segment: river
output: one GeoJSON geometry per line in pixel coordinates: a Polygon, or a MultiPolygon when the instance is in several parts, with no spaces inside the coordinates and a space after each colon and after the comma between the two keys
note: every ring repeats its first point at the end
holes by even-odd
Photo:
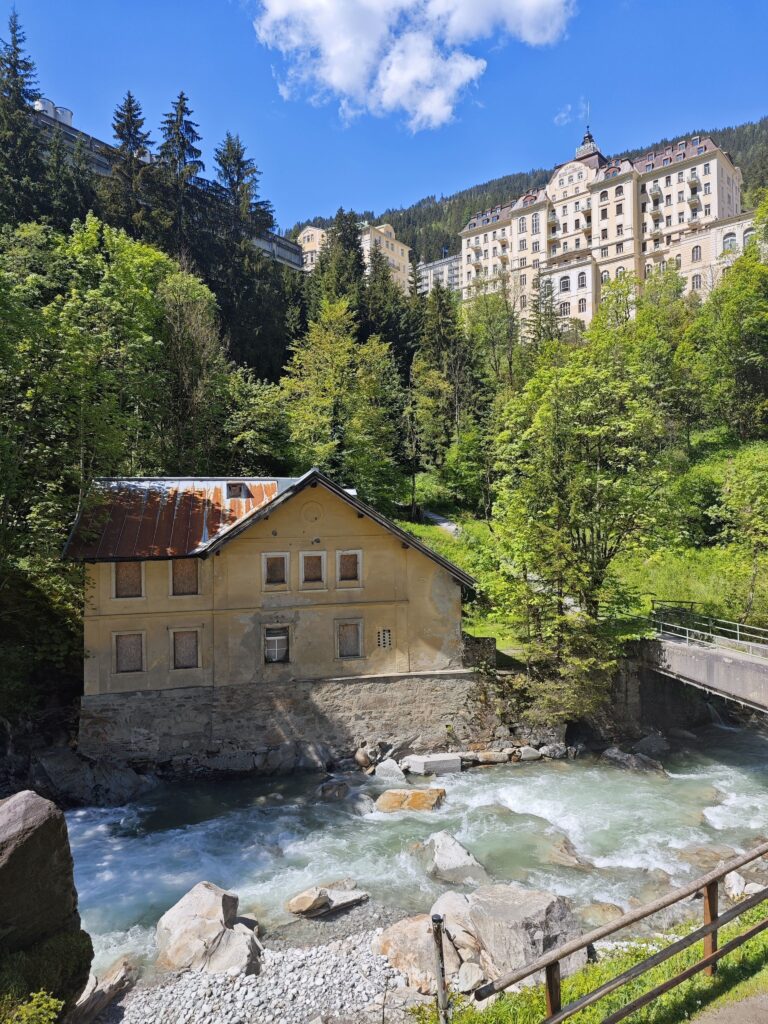
{"type": "MultiPolygon", "coordinates": [[[[450,830],[498,880],[515,880],[571,897],[577,907],[604,900],[626,908],[632,898],[648,899],[702,872],[687,859],[691,849],[713,843],[740,851],[768,831],[768,738],[750,731],[713,726],[699,733],[699,741],[665,760],[668,774],[628,772],[588,760],[543,762],[480,768],[439,779],[448,792],[444,806],[433,812],[355,815],[344,804],[317,800],[318,776],[165,784],[156,788],[140,803],[120,808],[75,810],[67,815],[83,924],[93,937],[99,966],[127,949],[151,955],[154,926],[159,916],[199,880],[206,879],[239,893],[241,912],[252,914],[270,930],[289,920],[284,901],[307,886],[351,876],[377,901],[410,912],[424,912],[445,885],[428,879],[412,845],[440,828],[450,830]],[[557,845],[565,835],[588,867],[558,866],[557,845]]],[[[345,778],[374,796],[383,787],[361,774],[345,778]]]]}

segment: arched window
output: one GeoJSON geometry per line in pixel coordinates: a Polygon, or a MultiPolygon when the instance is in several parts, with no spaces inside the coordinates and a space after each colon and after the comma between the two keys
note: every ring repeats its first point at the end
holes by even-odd
{"type": "Polygon", "coordinates": [[[702,251],[700,245],[695,245],[692,249],[691,258],[693,262],[701,261],[702,256],[702,251]]]}
{"type": "Polygon", "coordinates": [[[585,272],[580,272],[578,276],[578,285],[577,283],[578,288],[582,288],[586,287],[587,281],[587,276],[585,272]]]}
{"type": "Polygon", "coordinates": [[[624,191],[623,186],[619,185],[618,187],[617,185],[615,192],[615,196],[618,198],[623,196],[624,195],[624,191]]]}
{"type": "Polygon", "coordinates": [[[585,313],[587,308],[587,303],[585,298],[580,298],[578,304],[578,311],[581,313],[585,313]]]}
{"type": "Polygon", "coordinates": [[[675,265],[677,270],[681,269],[682,262],[682,258],[680,254],[677,254],[675,258],[675,265]]]}
{"type": "Polygon", "coordinates": [[[702,284],[702,279],[700,274],[696,274],[692,276],[691,285],[692,289],[697,291],[701,290],[702,284]]]}
{"type": "Polygon", "coordinates": [[[600,194],[599,201],[602,202],[607,202],[608,200],[608,194],[607,190],[603,190],[600,194]]]}
{"type": "Polygon", "coordinates": [[[560,278],[559,289],[561,293],[570,291],[570,279],[567,275],[560,278]]]}
{"type": "Polygon", "coordinates": [[[540,230],[540,217],[538,213],[531,214],[531,229],[532,233],[538,233],[540,230]]]}
{"type": "Polygon", "coordinates": [[[615,275],[617,279],[622,278],[625,274],[625,267],[621,266],[617,268],[616,273],[615,275]]]}
{"type": "Polygon", "coordinates": [[[544,281],[542,291],[545,296],[552,296],[552,281],[548,279],[544,281]]]}
{"type": "Polygon", "coordinates": [[[645,266],[644,275],[646,279],[649,278],[652,272],[652,265],[650,264],[646,264],[645,266]]]}
{"type": "Polygon", "coordinates": [[[755,234],[754,228],[749,228],[744,231],[743,236],[743,245],[745,249],[749,242],[755,234]]]}
{"type": "Polygon", "coordinates": [[[737,247],[736,232],[728,232],[723,239],[723,252],[735,251],[737,247]]]}
{"type": "Polygon", "coordinates": [[[570,316],[570,302],[561,302],[559,308],[559,312],[561,316],[570,316]]]}
{"type": "Polygon", "coordinates": [[[524,215],[518,218],[518,229],[519,233],[523,233],[527,232],[527,219],[524,215]]]}
{"type": "Polygon", "coordinates": [[[520,295],[520,308],[524,310],[527,306],[527,297],[526,295],[522,295],[521,297],[520,295]]]}
{"type": "Polygon", "coordinates": [[[601,282],[604,283],[608,282],[610,279],[610,275],[609,271],[605,270],[601,273],[601,282]]]}

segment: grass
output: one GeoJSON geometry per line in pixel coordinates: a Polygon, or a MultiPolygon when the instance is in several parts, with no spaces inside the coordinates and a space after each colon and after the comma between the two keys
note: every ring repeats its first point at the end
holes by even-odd
{"type": "MultiPolygon", "coordinates": [[[[763,932],[721,960],[715,978],[708,978],[701,972],[626,1019],[633,1024],[679,1024],[719,1001],[734,1001],[737,991],[746,995],[764,991],[768,983],[768,932],[763,932]]],[[[563,981],[562,998],[564,1006],[632,967],[692,928],[688,925],[674,928],[662,943],[635,941],[589,965],[563,981]]],[[[607,1015],[668,980],[701,958],[703,945],[699,942],[572,1017],[576,1024],[600,1024],[607,1015]]],[[[457,1004],[452,1024],[539,1024],[546,1016],[544,989],[541,985],[502,997],[487,1010],[478,1010],[467,1003],[457,1004]]],[[[720,933],[720,945],[765,918],[766,909],[764,905],[745,912],[740,920],[723,928],[720,933]]],[[[425,1010],[417,1016],[421,1024],[436,1024],[436,1012],[425,1010]]]]}

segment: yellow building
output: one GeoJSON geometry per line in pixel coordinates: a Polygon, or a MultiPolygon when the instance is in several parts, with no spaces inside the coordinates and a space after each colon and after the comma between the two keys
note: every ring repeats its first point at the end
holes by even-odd
{"type": "Polygon", "coordinates": [[[411,267],[410,259],[411,249],[404,243],[396,239],[395,232],[391,225],[386,223],[375,226],[365,223],[361,226],[361,245],[365,262],[367,268],[370,264],[370,254],[373,246],[379,248],[389,263],[393,279],[406,293],[409,292],[411,267]]]}
{"type": "MultiPolygon", "coordinates": [[[[462,587],[472,587],[472,578],[314,469],[299,479],[136,479],[99,481],[91,506],[74,527],[64,556],[86,563],[85,687],[80,746],[87,752],[155,756],[160,748],[175,757],[186,750],[176,734],[180,729],[192,750],[211,749],[212,722],[234,703],[249,709],[240,716],[258,715],[250,730],[265,728],[271,737],[285,728],[274,707],[290,702],[304,723],[292,736],[307,741],[309,715],[316,715],[319,697],[312,680],[365,681],[365,696],[348,684],[341,705],[324,716],[335,724],[318,725],[315,732],[358,742],[348,716],[357,710],[361,722],[381,704],[382,694],[415,694],[426,678],[464,677],[461,620],[462,587]],[[370,690],[370,679],[383,679],[393,686],[370,690]]],[[[428,717],[438,713],[430,689],[428,717]]]]}
{"type": "Polygon", "coordinates": [[[303,269],[309,272],[313,270],[316,264],[320,251],[325,243],[327,236],[327,232],[322,228],[312,225],[308,225],[301,232],[298,237],[297,241],[301,248],[302,252],[303,269]]]}
{"type": "Polygon", "coordinates": [[[588,129],[573,159],[555,169],[546,185],[502,206],[476,213],[461,233],[462,298],[470,299],[479,291],[505,290],[524,319],[538,288],[550,289],[559,315],[589,322],[599,304],[601,288],[608,282],[631,272],[641,279],[658,267],[674,262],[692,292],[712,287],[730,258],[741,249],[751,233],[751,218],[741,210],[741,172],[711,138],[695,136],[647,153],[635,160],[605,158],[588,129]]]}

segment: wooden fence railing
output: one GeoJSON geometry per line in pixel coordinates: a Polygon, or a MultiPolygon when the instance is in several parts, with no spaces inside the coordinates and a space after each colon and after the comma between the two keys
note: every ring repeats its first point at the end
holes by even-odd
{"type": "MultiPolygon", "coordinates": [[[[768,841],[721,865],[711,872],[672,892],[544,955],[537,960],[477,989],[474,995],[477,1000],[483,1000],[510,987],[541,971],[545,972],[546,1004],[547,1015],[540,1024],[558,1024],[703,939],[703,957],[693,965],[604,1018],[603,1024],[615,1024],[701,971],[713,976],[719,960],[768,927],[768,917],[718,948],[718,931],[724,925],[768,899],[768,887],[740,901],[724,913],[718,914],[718,893],[720,880],[727,874],[768,854],[768,841]],[[561,1002],[560,965],[562,960],[701,891],[704,897],[704,922],[702,926],[564,1007],[561,1002]]],[[[441,934],[441,929],[435,929],[435,935],[441,934]]]]}

